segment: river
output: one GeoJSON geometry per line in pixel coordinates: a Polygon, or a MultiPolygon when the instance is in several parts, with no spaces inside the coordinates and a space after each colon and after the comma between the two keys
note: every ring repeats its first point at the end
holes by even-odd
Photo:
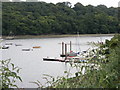
{"type": "Polygon", "coordinates": [[[86,44],[89,42],[96,42],[101,41],[105,42],[105,38],[106,39],[110,40],[113,36],[103,36],[99,37],[95,36],[83,36],[78,38],[74,37],[70,37],[58,38],[42,38],[26,39],[22,39],[6,40],[2,42],[2,45],[4,45],[7,43],[12,43],[12,45],[8,45],[9,47],[9,49],[1,49],[2,55],[2,60],[11,59],[11,62],[15,64],[15,66],[22,68],[20,71],[19,75],[20,75],[23,81],[24,82],[17,81],[16,84],[21,88],[35,88],[38,86],[30,82],[38,81],[39,80],[44,86],[46,81],[46,80],[43,79],[44,75],[42,74],[47,74],[55,77],[59,76],[63,76],[65,75],[64,71],[71,69],[71,73],[75,72],[74,68],[73,70],[69,65],[67,65],[63,62],[55,62],[43,61],[43,57],[59,57],[61,53],[61,42],[69,43],[71,40],[73,44],[74,43],[79,42],[79,47],[75,45],[72,45],[72,50],[75,51],[82,51],[86,50],[90,48],[94,48],[93,46],[86,44]],[[26,48],[30,48],[32,50],[28,51],[23,51],[21,50],[26,48]],[[35,49],[31,48],[34,46],[39,46],[42,48],[35,49]],[[15,44],[20,44],[23,46],[15,46],[15,44]]]}

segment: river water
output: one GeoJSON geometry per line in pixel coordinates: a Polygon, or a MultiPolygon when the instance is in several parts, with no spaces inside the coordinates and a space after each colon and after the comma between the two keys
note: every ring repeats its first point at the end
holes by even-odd
{"type": "MultiPolygon", "coordinates": [[[[16,84],[21,88],[35,88],[38,86],[32,83],[30,83],[39,80],[44,86],[46,81],[46,80],[43,79],[44,75],[42,74],[47,74],[55,77],[59,76],[63,76],[65,75],[64,71],[66,71],[71,70],[71,74],[76,71],[75,69],[71,68],[69,64],[65,64],[64,62],[55,62],[43,61],[43,57],[59,57],[61,53],[61,42],[70,43],[68,42],[72,41],[72,43],[78,43],[79,41],[79,46],[77,45],[72,45],[72,50],[75,51],[82,51],[86,50],[90,48],[94,48],[93,46],[89,45],[88,46],[88,42],[97,42],[101,41],[105,42],[105,38],[106,39],[110,40],[113,36],[103,36],[99,37],[93,36],[83,36],[78,38],[74,37],[70,37],[58,38],[45,38],[27,39],[22,39],[6,40],[2,42],[2,45],[4,45],[7,43],[12,43],[12,45],[8,45],[9,47],[9,49],[4,49],[0,50],[2,53],[2,60],[11,59],[11,62],[15,64],[15,66],[22,68],[20,71],[19,75],[20,75],[23,81],[24,82],[17,81],[16,84]],[[31,48],[34,46],[41,46],[41,48],[35,49],[31,48]],[[32,50],[28,51],[22,51],[22,49],[27,49],[25,48],[29,48],[32,50]],[[15,46],[15,44],[20,44],[23,46],[15,46]]],[[[69,49],[68,50],[69,52],[69,49]]]]}

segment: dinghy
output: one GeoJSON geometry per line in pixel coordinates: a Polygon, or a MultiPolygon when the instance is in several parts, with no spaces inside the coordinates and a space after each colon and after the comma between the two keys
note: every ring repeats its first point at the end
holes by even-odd
{"type": "Polygon", "coordinates": [[[21,50],[23,51],[28,51],[32,50],[28,48],[24,48],[24,49],[21,50]]]}
{"type": "Polygon", "coordinates": [[[42,48],[39,46],[35,46],[32,48],[42,48]]]}
{"type": "Polygon", "coordinates": [[[8,49],[10,47],[6,46],[3,46],[2,49],[8,49]]]}

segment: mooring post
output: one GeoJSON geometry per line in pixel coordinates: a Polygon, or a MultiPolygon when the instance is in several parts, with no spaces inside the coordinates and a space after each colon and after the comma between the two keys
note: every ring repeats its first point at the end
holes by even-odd
{"type": "Polygon", "coordinates": [[[72,42],[70,40],[70,53],[72,50],[72,42]]]}
{"type": "Polygon", "coordinates": [[[62,42],[62,55],[64,55],[64,42],[62,42]]]}
{"type": "Polygon", "coordinates": [[[65,56],[67,56],[67,44],[65,44],[65,56]]]}

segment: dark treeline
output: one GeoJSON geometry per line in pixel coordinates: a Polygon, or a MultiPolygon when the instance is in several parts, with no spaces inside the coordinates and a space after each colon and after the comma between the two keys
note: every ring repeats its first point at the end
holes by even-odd
{"type": "Polygon", "coordinates": [[[2,17],[3,21],[2,25],[3,29],[3,35],[7,35],[11,32],[15,35],[32,35],[51,34],[75,34],[78,32],[81,34],[94,34],[105,33],[103,34],[112,33],[119,33],[120,31],[119,27],[118,14],[118,8],[116,8],[112,7],[108,8],[104,5],[93,6],[91,5],[84,6],[80,3],[76,3],[72,8],[70,2],[63,2],[55,4],[51,3],[39,2],[35,3],[31,2],[18,2],[20,3],[14,2],[4,2],[2,5],[3,12],[2,17]]]}

